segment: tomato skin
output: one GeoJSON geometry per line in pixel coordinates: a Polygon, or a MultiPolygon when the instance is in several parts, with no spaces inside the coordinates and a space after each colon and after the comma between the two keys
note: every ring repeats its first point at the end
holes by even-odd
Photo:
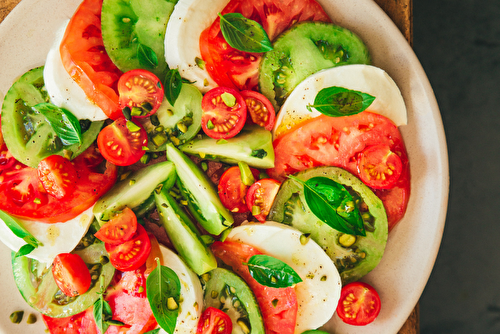
{"type": "Polygon", "coordinates": [[[74,190],[76,184],[77,174],[75,168],[68,159],[58,155],[53,155],[43,159],[38,166],[38,176],[42,185],[47,192],[58,199],[63,199],[74,190]]]}
{"type": "Polygon", "coordinates": [[[95,236],[100,240],[106,243],[113,245],[118,245],[127,241],[131,239],[136,232],[138,224],[136,215],[130,208],[126,207],[121,211],[114,216],[100,228],[98,232],[95,233],[95,236]]]}
{"type": "Polygon", "coordinates": [[[257,282],[249,273],[248,266],[244,265],[252,255],[262,254],[263,253],[249,245],[226,240],[225,242],[216,241],[210,247],[216,257],[222,260],[225,264],[230,266],[238,275],[244,279],[254,293],[263,317],[264,325],[267,334],[292,334],[294,333],[298,307],[296,294],[294,289],[290,287],[286,288],[273,288],[264,286],[257,282]]]}
{"type": "Polygon", "coordinates": [[[70,297],[74,297],[85,293],[89,288],[91,284],[91,276],[86,264],[79,255],[70,253],[61,253],[56,256],[53,262],[52,271],[56,283],[63,293],[70,297]]]}
{"type": "Polygon", "coordinates": [[[163,85],[156,75],[148,71],[141,69],[136,69],[124,73],[120,78],[118,82],[119,104],[122,109],[126,107],[133,108],[141,108],[144,103],[148,103],[151,107],[150,111],[140,115],[133,115],[138,118],[142,118],[150,116],[156,112],[162,103],[164,96],[164,92],[163,85]]]}
{"type": "MultiPolygon", "coordinates": [[[[233,166],[226,170],[221,177],[218,186],[218,193],[222,203],[229,210],[234,213],[243,213],[249,211],[245,198],[249,187],[243,184],[239,167],[233,166]]],[[[255,169],[251,168],[251,171],[255,179],[258,179],[259,171],[255,169]]]]}
{"type": "Polygon", "coordinates": [[[390,189],[397,183],[402,171],[402,164],[401,160],[397,154],[391,151],[387,145],[377,145],[368,147],[360,153],[358,154],[357,163],[358,172],[362,181],[371,188],[380,189],[390,189]]]}
{"type": "Polygon", "coordinates": [[[273,129],[275,122],[275,113],[274,108],[271,102],[263,95],[257,92],[249,90],[241,91],[241,94],[245,100],[247,107],[248,113],[250,114],[252,122],[270,131],[273,129]]]}
{"type": "Polygon", "coordinates": [[[205,134],[214,139],[229,138],[233,137],[239,133],[245,124],[247,113],[247,107],[243,98],[239,92],[233,89],[225,87],[216,87],[207,92],[202,99],[202,128],[205,134]],[[225,93],[232,94],[235,98],[235,105],[231,107],[227,106],[221,97],[225,93]]]}
{"type": "Polygon", "coordinates": [[[230,334],[232,331],[232,322],[229,316],[223,311],[213,307],[208,307],[203,313],[198,323],[197,334],[230,334]]]}
{"type": "Polygon", "coordinates": [[[265,222],[268,214],[281,185],[279,181],[272,179],[268,178],[266,179],[262,179],[256,182],[248,189],[246,197],[246,202],[249,210],[253,212],[253,207],[259,207],[259,213],[254,215],[254,217],[261,222],[265,222]]]}
{"type": "Polygon", "coordinates": [[[139,128],[139,131],[131,132],[127,126],[127,122],[131,122],[124,118],[120,118],[103,129],[98,135],[97,142],[99,149],[106,160],[118,166],[128,166],[139,161],[141,157],[145,154],[143,147],[146,147],[148,143],[147,133],[140,123],[136,122],[132,122],[139,128]]]}
{"type": "Polygon", "coordinates": [[[339,317],[347,324],[358,326],[364,326],[374,321],[380,312],[381,306],[380,297],[374,288],[368,284],[361,282],[353,282],[343,287],[341,291],[341,296],[336,311],[339,317]]]}
{"type": "Polygon", "coordinates": [[[115,268],[121,271],[130,271],[135,270],[142,266],[146,261],[151,251],[151,243],[147,233],[142,225],[137,225],[137,233],[129,240],[117,245],[105,244],[105,247],[110,256],[110,260],[115,268]]]}

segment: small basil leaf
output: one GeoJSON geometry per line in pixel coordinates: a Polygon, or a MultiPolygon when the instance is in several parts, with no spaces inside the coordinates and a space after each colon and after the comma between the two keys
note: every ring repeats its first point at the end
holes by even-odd
{"type": "Polygon", "coordinates": [[[19,256],[24,256],[30,254],[35,248],[34,246],[29,244],[26,244],[22,246],[16,254],[15,252],[14,258],[21,257],[19,256]]]}
{"type": "Polygon", "coordinates": [[[146,294],[154,316],[161,328],[165,330],[168,333],[173,333],[175,329],[179,311],[180,283],[178,276],[173,270],[160,264],[157,260],[157,267],[151,272],[146,281],[146,294]]]}
{"type": "Polygon", "coordinates": [[[225,39],[230,46],[240,51],[260,53],[270,51],[274,48],[271,43],[267,34],[260,24],[252,20],[245,17],[239,13],[229,13],[222,16],[219,12],[220,22],[220,28],[225,39]]]}
{"type": "Polygon", "coordinates": [[[39,247],[44,245],[39,241],[28,231],[13,217],[4,212],[0,210],[0,218],[13,233],[18,237],[22,239],[29,245],[35,248],[39,247]]]}
{"type": "Polygon", "coordinates": [[[165,78],[164,87],[165,92],[165,96],[169,103],[170,103],[173,107],[181,91],[182,87],[182,79],[178,70],[176,69],[172,69],[168,71],[168,72],[165,78]]]}
{"type": "Polygon", "coordinates": [[[303,281],[300,277],[289,265],[282,261],[271,256],[265,255],[253,255],[246,264],[248,266],[251,276],[259,283],[265,286],[277,288],[284,288],[292,286],[303,281]]]}
{"type": "Polygon", "coordinates": [[[81,128],[79,120],[70,112],[64,108],[60,108],[50,103],[41,103],[31,107],[37,112],[43,115],[61,141],[66,145],[74,144],[82,142],[81,128]]]}
{"type": "Polygon", "coordinates": [[[109,326],[104,319],[104,303],[108,303],[103,300],[102,294],[101,297],[96,300],[93,306],[93,315],[97,326],[101,333],[105,333],[107,330],[109,326]]]}
{"type": "Polygon", "coordinates": [[[158,65],[158,59],[156,54],[153,49],[141,43],[139,43],[137,51],[137,55],[140,65],[149,68],[153,69],[157,67],[158,65]]]}
{"type": "Polygon", "coordinates": [[[372,104],[375,99],[373,96],[362,92],[351,90],[341,87],[334,86],[325,88],[319,91],[315,98],[313,105],[307,105],[307,109],[311,112],[311,108],[314,108],[324,115],[335,117],[347,116],[357,114],[367,109],[372,104]]]}

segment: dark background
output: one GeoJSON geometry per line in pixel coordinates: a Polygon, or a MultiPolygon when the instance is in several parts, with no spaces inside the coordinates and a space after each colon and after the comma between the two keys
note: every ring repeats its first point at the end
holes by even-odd
{"type": "Polygon", "coordinates": [[[500,0],[414,0],[414,49],[428,76],[435,93],[441,112],[447,140],[450,169],[450,191],[448,211],[443,239],[437,260],[429,281],[420,300],[421,333],[458,334],[479,334],[500,333],[500,200],[500,103],[500,0]]]}

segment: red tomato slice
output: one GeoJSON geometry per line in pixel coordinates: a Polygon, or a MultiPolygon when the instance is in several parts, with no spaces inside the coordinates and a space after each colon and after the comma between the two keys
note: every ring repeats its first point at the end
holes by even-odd
{"type": "Polygon", "coordinates": [[[220,258],[225,264],[231,266],[233,270],[245,280],[254,293],[259,305],[262,315],[267,334],[294,334],[298,307],[296,294],[294,289],[290,287],[286,288],[273,288],[264,286],[258,283],[250,274],[247,266],[242,264],[248,262],[249,258],[254,255],[263,253],[249,245],[236,242],[226,241],[223,242],[217,241],[211,245],[211,249],[216,257],[220,258]]]}
{"type": "Polygon", "coordinates": [[[147,117],[155,113],[162,103],[164,96],[164,90],[161,81],[151,72],[141,69],[136,69],[127,72],[122,75],[118,82],[119,102],[120,108],[129,107],[132,112],[132,116],[140,118],[147,117]]]}
{"type": "Polygon", "coordinates": [[[230,334],[232,331],[232,322],[229,316],[223,311],[213,307],[208,307],[203,313],[198,323],[197,334],[230,334]]]}
{"type": "Polygon", "coordinates": [[[152,271],[157,267],[157,263],[156,259],[158,258],[160,262],[160,264],[164,265],[163,257],[160,246],[159,242],[153,234],[148,232],[148,236],[150,240],[151,246],[151,250],[145,264],[146,268],[144,274],[145,277],[147,278],[152,271]]]}
{"type": "Polygon", "coordinates": [[[205,94],[202,100],[202,129],[208,136],[215,139],[228,138],[233,137],[239,133],[245,124],[247,112],[247,108],[244,100],[240,93],[234,89],[223,87],[216,87],[205,94]],[[227,105],[223,98],[226,96],[231,99],[234,99],[234,105],[227,105]]]}
{"type": "MultiPolygon", "coordinates": [[[[218,186],[218,193],[222,203],[229,210],[234,213],[248,212],[249,210],[245,199],[247,191],[249,187],[243,184],[239,167],[233,166],[226,170],[221,177],[218,186]]],[[[258,179],[259,171],[251,168],[252,173],[255,179],[258,179]]]]}
{"type": "Polygon", "coordinates": [[[75,81],[84,91],[89,99],[101,108],[107,116],[113,119],[119,118],[122,114],[121,109],[118,103],[118,93],[116,88],[118,80],[122,73],[113,63],[107,54],[104,47],[101,30],[101,16],[102,0],[84,0],[75,12],[68,25],[60,47],[60,51],[63,64],[66,70],[75,81]]]}
{"type": "Polygon", "coordinates": [[[129,208],[125,207],[122,211],[118,213],[102,226],[96,234],[95,232],[95,237],[104,242],[113,245],[117,245],[129,240],[133,237],[137,230],[138,225],[136,216],[134,212],[129,208]]]}
{"type": "Polygon", "coordinates": [[[366,283],[358,282],[353,282],[343,287],[341,291],[341,296],[336,311],[339,317],[347,324],[358,326],[364,326],[374,321],[378,315],[381,308],[381,302],[378,294],[374,288],[366,283]]]}
{"type": "Polygon", "coordinates": [[[64,222],[75,217],[93,205],[102,195],[108,191],[115,182],[117,177],[117,167],[109,163],[106,164],[104,172],[95,163],[101,155],[96,151],[96,147],[93,145],[71,162],[77,174],[77,181],[71,195],[61,199],[56,198],[46,191],[38,177],[38,170],[24,165],[17,161],[13,164],[9,162],[10,167],[0,171],[0,209],[19,218],[43,221],[49,223],[64,222]]]}
{"type": "Polygon", "coordinates": [[[97,327],[93,317],[92,309],[91,308],[86,311],[69,317],[61,318],[52,318],[42,314],[42,318],[47,328],[51,334],[98,334],[97,327]]]}
{"type": "MultiPolygon", "coordinates": [[[[200,51],[208,72],[218,85],[243,90],[256,90],[258,82],[258,70],[262,55],[257,53],[248,53],[237,50],[229,46],[225,40],[220,29],[220,19],[217,17],[211,26],[200,35],[200,51]]],[[[222,15],[233,12],[237,12],[261,24],[271,40],[295,23],[303,21],[319,21],[330,22],[329,18],[320,5],[314,0],[267,1],[263,0],[231,0],[222,11],[222,15]]]]}
{"type": "Polygon", "coordinates": [[[249,113],[253,122],[269,131],[273,129],[275,121],[275,113],[274,108],[269,100],[263,95],[257,92],[249,90],[241,92],[247,106],[248,113],[249,113]]]}
{"type": "Polygon", "coordinates": [[[246,197],[246,202],[249,209],[253,214],[255,218],[264,223],[268,214],[281,185],[280,182],[273,179],[267,178],[269,179],[262,179],[256,182],[248,189],[246,197]]]}
{"type": "Polygon", "coordinates": [[[276,139],[273,143],[275,150],[275,168],[268,170],[269,175],[273,178],[284,181],[286,175],[317,166],[334,166],[343,168],[359,177],[357,155],[370,146],[385,145],[401,159],[402,167],[401,175],[391,189],[373,189],[374,193],[383,201],[387,213],[389,224],[391,230],[403,216],[407,207],[410,191],[410,176],[408,158],[401,134],[393,122],[383,116],[368,112],[363,112],[359,114],[345,117],[336,117],[320,116],[307,121],[276,139]]]}
{"type": "Polygon", "coordinates": [[[56,256],[53,262],[52,273],[55,281],[60,290],[66,295],[70,297],[74,297],[85,293],[89,288],[92,282],[90,272],[82,258],[79,255],[70,253],[61,253],[56,256]]]}
{"type": "Polygon", "coordinates": [[[97,140],[98,147],[105,159],[119,166],[128,166],[137,162],[145,153],[142,147],[146,147],[148,143],[147,133],[139,122],[129,121],[124,118],[120,118],[103,129],[99,134],[97,140]],[[138,129],[137,131],[131,131],[127,122],[133,122],[138,129]]]}
{"type": "Polygon", "coordinates": [[[58,199],[64,199],[67,195],[72,193],[76,185],[77,179],[77,174],[75,168],[68,159],[58,155],[52,155],[39,162],[38,169],[38,176],[42,185],[47,192],[58,199]]]}
{"type": "Polygon", "coordinates": [[[116,269],[123,271],[129,271],[137,269],[145,263],[151,251],[151,243],[147,233],[142,225],[137,225],[137,232],[130,240],[118,245],[105,244],[105,247],[110,256],[110,261],[116,269]]]}
{"type": "Polygon", "coordinates": [[[382,189],[389,189],[393,187],[399,179],[402,171],[402,165],[401,158],[386,145],[378,145],[368,147],[359,154],[358,157],[357,166],[361,180],[371,188],[382,189]]]}

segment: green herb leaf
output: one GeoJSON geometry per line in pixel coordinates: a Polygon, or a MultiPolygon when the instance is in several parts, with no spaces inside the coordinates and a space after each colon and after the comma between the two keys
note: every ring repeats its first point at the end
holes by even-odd
{"type": "MultiPolygon", "coordinates": [[[[34,249],[40,246],[44,245],[39,241],[17,221],[17,219],[0,210],[0,218],[13,233],[18,237],[22,239],[29,245],[34,249]]],[[[26,248],[22,251],[26,252],[29,248],[26,248]]],[[[29,253],[25,253],[25,255],[29,253]]]]}
{"type": "Polygon", "coordinates": [[[173,107],[181,91],[182,85],[182,79],[178,70],[176,69],[172,69],[168,71],[168,72],[165,78],[164,84],[165,96],[169,103],[170,103],[173,107]]]}
{"type": "Polygon", "coordinates": [[[97,326],[101,333],[105,333],[110,325],[104,320],[107,316],[105,309],[110,305],[103,299],[102,295],[94,302],[93,309],[93,315],[97,326]]]}
{"type": "Polygon", "coordinates": [[[267,156],[267,151],[266,151],[263,149],[259,149],[257,150],[252,150],[251,154],[249,154],[253,157],[259,158],[262,159],[267,156]]]}
{"type": "Polygon", "coordinates": [[[367,109],[372,104],[375,99],[375,97],[365,93],[348,89],[341,87],[334,86],[322,89],[316,96],[313,105],[308,104],[307,108],[310,112],[314,108],[324,115],[335,117],[347,116],[357,114],[367,109]]]}
{"type": "Polygon", "coordinates": [[[254,255],[249,259],[248,263],[243,263],[248,266],[251,276],[259,283],[265,286],[277,288],[283,288],[292,286],[303,281],[300,277],[289,265],[282,261],[271,256],[265,255],[254,255]]]}
{"type": "Polygon", "coordinates": [[[37,112],[43,115],[61,141],[66,145],[82,143],[81,127],[78,119],[70,112],[64,108],[60,108],[50,103],[41,103],[31,107],[37,112]]]}
{"type": "Polygon", "coordinates": [[[141,43],[139,43],[137,51],[137,55],[140,65],[149,68],[153,69],[157,67],[158,65],[158,58],[156,54],[153,49],[148,46],[141,43]]]}
{"type": "Polygon", "coordinates": [[[173,333],[175,329],[179,310],[180,286],[180,282],[178,276],[172,269],[160,265],[159,260],[157,260],[157,266],[148,277],[146,283],[146,294],[153,313],[160,327],[168,333],[173,333]]]}
{"type": "Polygon", "coordinates": [[[230,93],[226,92],[225,92],[221,94],[221,97],[223,101],[226,106],[231,108],[232,107],[236,104],[236,99],[234,95],[230,93]]]}
{"type": "Polygon", "coordinates": [[[33,247],[35,246],[28,244],[24,244],[14,256],[14,258],[21,257],[19,256],[24,256],[29,254],[37,247],[33,247]]]}
{"type": "Polygon", "coordinates": [[[260,24],[250,19],[246,18],[241,13],[229,13],[222,16],[219,12],[220,22],[220,28],[225,39],[230,46],[240,51],[260,53],[270,51],[274,48],[271,43],[267,34],[260,24]]]}

